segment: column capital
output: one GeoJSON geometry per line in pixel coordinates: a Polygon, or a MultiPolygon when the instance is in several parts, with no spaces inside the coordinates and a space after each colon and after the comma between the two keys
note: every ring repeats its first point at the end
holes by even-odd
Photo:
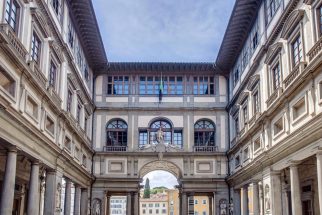
{"type": "Polygon", "coordinates": [[[6,150],[9,152],[17,153],[18,151],[18,147],[16,146],[11,146],[6,150]]]}
{"type": "Polygon", "coordinates": [[[316,156],[318,157],[322,157],[322,150],[318,150],[320,151],[317,151],[316,156]]]}

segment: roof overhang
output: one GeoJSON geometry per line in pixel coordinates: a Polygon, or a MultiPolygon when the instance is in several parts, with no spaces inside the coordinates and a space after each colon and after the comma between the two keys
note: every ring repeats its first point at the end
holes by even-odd
{"type": "Polygon", "coordinates": [[[244,43],[248,36],[253,24],[256,19],[256,16],[261,4],[262,0],[236,0],[231,17],[230,18],[218,55],[216,60],[216,64],[220,69],[224,71],[229,72],[229,70],[234,64],[239,54],[243,47],[244,43]]]}
{"type": "Polygon", "coordinates": [[[99,29],[95,14],[91,0],[67,0],[69,6],[70,14],[75,26],[75,29],[78,35],[81,42],[82,46],[90,67],[95,70],[106,66],[107,62],[107,59],[103,43],[99,29]]]}

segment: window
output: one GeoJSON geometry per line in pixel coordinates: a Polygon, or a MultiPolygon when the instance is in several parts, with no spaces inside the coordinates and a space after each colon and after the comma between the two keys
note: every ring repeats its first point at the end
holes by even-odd
{"type": "Polygon", "coordinates": [[[243,156],[244,161],[247,161],[249,158],[249,148],[248,147],[244,149],[244,154],[243,152],[244,158],[243,156]]]}
{"type": "Polygon", "coordinates": [[[198,211],[196,211],[195,210],[194,215],[199,215],[198,211]]]}
{"type": "Polygon", "coordinates": [[[10,96],[15,97],[16,81],[6,72],[0,68],[0,85],[5,91],[5,92],[9,94],[10,96]]]}
{"type": "Polygon", "coordinates": [[[86,81],[89,81],[89,71],[88,66],[85,66],[84,71],[84,76],[86,81]]]}
{"type": "Polygon", "coordinates": [[[162,209],[162,214],[166,214],[167,212],[167,210],[166,209],[162,209]]]}
{"type": "Polygon", "coordinates": [[[83,155],[82,158],[82,164],[85,168],[87,164],[87,159],[86,155],[83,155]]]}
{"type": "Polygon", "coordinates": [[[145,213],[146,215],[146,210],[145,209],[142,210],[144,215],[145,213]]]}
{"type": "Polygon", "coordinates": [[[239,155],[235,157],[235,168],[239,166],[240,164],[240,159],[239,155]]]}
{"type": "Polygon", "coordinates": [[[248,47],[246,46],[243,51],[242,54],[242,69],[243,67],[242,71],[243,73],[243,71],[247,65],[249,60],[249,58],[248,47]]]}
{"type": "Polygon", "coordinates": [[[160,89],[161,85],[161,80],[163,88],[162,91],[163,95],[182,95],[184,92],[184,86],[183,77],[181,76],[164,76],[160,77],[156,76],[140,76],[140,80],[139,91],[140,95],[154,95],[159,94],[160,89]]]}
{"type": "Polygon", "coordinates": [[[215,125],[211,122],[207,120],[199,120],[194,126],[194,145],[196,150],[201,151],[205,148],[211,147],[215,147],[215,125]]]}
{"type": "Polygon", "coordinates": [[[171,143],[172,139],[172,127],[170,123],[164,120],[157,120],[150,125],[149,134],[150,140],[149,140],[151,145],[151,143],[157,144],[158,143],[157,140],[158,131],[161,130],[162,132],[163,139],[164,143],[171,143]]]}
{"type": "Polygon", "coordinates": [[[282,132],[284,129],[284,121],[282,116],[281,118],[274,123],[274,129],[273,127],[274,134],[275,136],[282,132]]]}
{"type": "Polygon", "coordinates": [[[303,53],[302,52],[301,37],[299,34],[293,41],[291,44],[292,60],[293,66],[295,66],[301,61],[303,53]]]}
{"type": "Polygon", "coordinates": [[[80,149],[77,147],[75,147],[75,157],[79,162],[80,158],[80,149]]]}
{"type": "Polygon", "coordinates": [[[253,95],[253,108],[254,114],[259,113],[260,111],[259,95],[259,93],[257,90],[253,95]]]}
{"type": "MultiPolygon", "coordinates": [[[[70,138],[66,136],[65,135],[64,146],[65,150],[66,148],[70,153],[72,149],[72,143],[70,138]]],[[[77,156],[77,150],[79,151],[79,149],[78,149],[76,150],[75,148],[75,153],[77,156]]]]}
{"type": "Polygon", "coordinates": [[[88,125],[88,121],[89,117],[86,113],[85,115],[84,122],[84,129],[86,136],[88,131],[87,132],[88,125]]]}
{"type": "Polygon", "coordinates": [[[317,12],[318,24],[319,36],[322,36],[322,4],[318,7],[317,12]]]}
{"type": "Polygon", "coordinates": [[[306,110],[305,97],[302,97],[299,101],[298,100],[294,106],[293,106],[292,110],[293,116],[293,120],[295,120],[302,116],[306,113],[306,110]]]}
{"type": "Polygon", "coordinates": [[[207,202],[204,198],[202,201],[202,204],[207,204],[207,202]]]}
{"type": "Polygon", "coordinates": [[[40,58],[41,46],[41,42],[38,36],[34,31],[32,37],[31,52],[31,56],[32,60],[36,62],[38,65],[40,62],[40,58]]]}
{"type": "Polygon", "coordinates": [[[152,214],[152,209],[149,209],[149,214],[152,214]]]}
{"type": "Polygon", "coordinates": [[[38,119],[38,109],[39,111],[38,104],[29,96],[27,96],[26,103],[26,113],[27,113],[35,119],[38,119]]]}
{"type": "Polygon", "coordinates": [[[69,88],[68,87],[67,98],[67,108],[66,108],[68,112],[71,112],[73,99],[73,93],[71,89],[69,88]]]}
{"type": "Polygon", "coordinates": [[[197,203],[198,205],[198,200],[197,199],[195,200],[194,201],[195,206],[197,203]]]}
{"type": "Polygon", "coordinates": [[[183,143],[182,130],[175,130],[173,134],[173,144],[179,147],[180,148],[184,147],[183,146],[183,143]]]}
{"type": "Polygon", "coordinates": [[[75,35],[75,31],[72,23],[70,19],[70,21],[68,25],[68,43],[71,49],[75,48],[74,47],[75,35]]]}
{"type": "Polygon", "coordinates": [[[238,68],[234,70],[233,77],[233,86],[236,86],[238,82],[239,78],[239,68],[238,68]]]}
{"type": "Polygon", "coordinates": [[[254,152],[255,152],[261,149],[261,142],[259,136],[254,142],[254,152]]]}
{"type": "Polygon", "coordinates": [[[156,209],[156,214],[159,214],[159,209],[156,209]]]}
{"type": "Polygon", "coordinates": [[[251,32],[251,38],[250,36],[251,44],[251,49],[253,53],[257,47],[259,43],[258,22],[256,21],[251,32]]]}
{"type": "Polygon", "coordinates": [[[53,87],[55,89],[56,89],[56,85],[57,73],[57,68],[54,62],[52,60],[50,64],[49,79],[49,85],[53,87]]]}
{"type": "Polygon", "coordinates": [[[214,77],[206,76],[202,76],[198,77],[194,77],[193,80],[193,94],[196,95],[213,95],[215,94],[214,83],[214,77]]]}
{"type": "Polygon", "coordinates": [[[19,6],[16,0],[6,0],[5,13],[5,20],[16,33],[18,31],[18,27],[19,11],[19,6]]]}
{"type": "Polygon", "coordinates": [[[279,88],[280,87],[281,79],[281,75],[280,66],[279,62],[273,67],[272,72],[273,92],[279,88]]]}
{"type": "Polygon", "coordinates": [[[155,207],[160,207],[160,204],[159,203],[155,203],[155,207]]]}
{"type": "Polygon", "coordinates": [[[248,117],[248,104],[247,106],[248,100],[245,100],[243,103],[242,107],[242,111],[243,123],[245,126],[247,123],[249,118],[248,117]]]}
{"type": "MultiPolygon", "coordinates": [[[[320,82],[319,83],[319,98],[321,102],[322,99],[322,81],[320,82]]],[[[0,75],[1,76],[1,72],[0,75]]],[[[1,78],[0,79],[1,81],[1,78]]]]}
{"type": "Polygon", "coordinates": [[[62,17],[62,7],[61,0],[51,0],[51,4],[53,8],[53,9],[57,16],[60,21],[62,17]]]}
{"type": "Polygon", "coordinates": [[[205,211],[203,211],[203,215],[207,215],[207,212],[205,211]]]}
{"type": "Polygon", "coordinates": [[[107,94],[110,95],[128,95],[129,93],[129,85],[130,87],[129,81],[129,77],[127,76],[109,76],[108,79],[107,90],[107,94]]]}
{"type": "Polygon", "coordinates": [[[50,134],[54,135],[55,131],[55,125],[53,120],[48,116],[47,115],[46,120],[45,127],[47,131],[49,131],[50,134]]]}
{"type": "Polygon", "coordinates": [[[125,152],[127,145],[127,131],[128,127],[126,123],[123,120],[117,119],[112,121],[107,125],[107,140],[106,145],[108,150],[114,150],[113,147],[117,147],[119,149],[123,151],[124,150],[125,152]]]}
{"type": "MultiPolygon", "coordinates": [[[[238,116],[235,116],[234,120],[235,122],[234,121],[235,127],[235,129],[236,135],[239,131],[239,120],[238,116]]],[[[238,114],[237,113],[237,115],[238,115],[238,114]]]]}
{"type": "Polygon", "coordinates": [[[280,5],[280,0],[266,0],[266,13],[267,23],[269,23],[272,19],[276,13],[280,5]]]}
{"type": "Polygon", "coordinates": [[[81,118],[81,112],[82,106],[80,102],[78,101],[76,112],[76,119],[78,123],[79,124],[80,124],[81,118]]]}
{"type": "Polygon", "coordinates": [[[142,207],[146,207],[146,204],[142,204],[142,207]]]}

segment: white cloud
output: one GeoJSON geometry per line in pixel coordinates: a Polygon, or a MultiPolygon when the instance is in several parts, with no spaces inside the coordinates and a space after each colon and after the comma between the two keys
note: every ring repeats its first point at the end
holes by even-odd
{"type": "Polygon", "coordinates": [[[93,0],[93,1],[107,53],[109,61],[185,61],[189,62],[194,61],[214,61],[224,33],[233,4],[233,0],[174,0],[93,0]]]}
{"type": "Polygon", "coordinates": [[[165,171],[156,170],[149,173],[143,177],[143,182],[140,184],[144,185],[147,178],[149,178],[150,182],[150,187],[153,188],[155,187],[164,186],[171,189],[172,187],[173,189],[175,185],[178,185],[178,182],[175,176],[165,171]]]}

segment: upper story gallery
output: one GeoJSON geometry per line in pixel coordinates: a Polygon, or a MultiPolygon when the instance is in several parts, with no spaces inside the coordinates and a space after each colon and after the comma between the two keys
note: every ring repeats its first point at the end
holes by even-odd
{"type": "Polygon", "coordinates": [[[0,173],[1,195],[0,214],[46,214],[109,214],[109,198],[114,195],[122,195],[127,197],[127,215],[138,215],[140,180],[146,174],[154,170],[165,170],[177,177],[179,183],[180,215],[186,215],[194,210],[194,206],[190,204],[195,196],[209,196],[209,214],[238,214],[285,215],[320,214],[322,210],[322,126],[322,82],[321,63],[322,55],[321,22],[322,0],[237,0],[216,60],[210,63],[108,63],[91,0],[0,0],[0,173]]]}

